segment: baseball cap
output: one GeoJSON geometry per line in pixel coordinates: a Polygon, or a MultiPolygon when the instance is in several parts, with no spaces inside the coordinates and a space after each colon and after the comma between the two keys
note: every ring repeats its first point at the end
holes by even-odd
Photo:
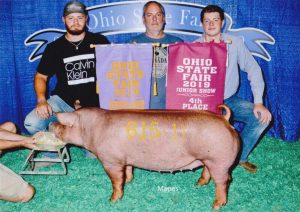
{"type": "Polygon", "coordinates": [[[76,1],[72,0],[74,1],[70,1],[65,5],[64,9],[63,14],[64,17],[72,13],[81,13],[87,15],[86,6],[82,3],[78,1],[76,1]]]}

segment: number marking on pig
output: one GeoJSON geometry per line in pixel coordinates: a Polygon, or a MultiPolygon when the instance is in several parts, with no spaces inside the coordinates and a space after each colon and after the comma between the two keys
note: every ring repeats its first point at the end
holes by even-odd
{"type": "MultiPolygon", "coordinates": [[[[127,138],[131,140],[134,140],[139,139],[144,141],[148,139],[152,140],[156,140],[160,138],[161,138],[162,134],[167,134],[167,132],[162,131],[158,121],[151,121],[149,124],[145,121],[140,122],[132,121],[128,121],[127,124],[126,128],[127,138]]],[[[176,123],[172,123],[171,125],[172,133],[171,140],[173,141],[177,141],[180,137],[182,138],[179,140],[186,141],[186,128],[182,124],[180,128],[176,123]]]]}

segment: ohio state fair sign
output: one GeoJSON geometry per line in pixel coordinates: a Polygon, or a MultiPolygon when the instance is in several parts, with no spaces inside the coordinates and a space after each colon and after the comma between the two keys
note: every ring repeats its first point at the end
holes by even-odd
{"type": "Polygon", "coordinates": [[[219,113],[217,106],[223,103],[224,93],[224,88],[226,68],[227,54],[226,44],[224,42],[218,43],[210,42],[212,43],[181,43],[169,45],[168,66],[167,88],[166,101],[166,109],[200,110],[208,110],[217,113],[219,113]]]}

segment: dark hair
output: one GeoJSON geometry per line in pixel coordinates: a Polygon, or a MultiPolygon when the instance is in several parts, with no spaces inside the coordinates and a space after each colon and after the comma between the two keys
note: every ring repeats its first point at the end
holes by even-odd
{"type": "Polygon", "coordinates": [[[224,10],[220,7],[216,5],[207,5],[206,7],[202,9],[200,17],[201,17],[201,21],[203,24],[204,15],[205,13],[218,12],[220,16],[222,22],[224,19],[224,10]]]}
{"type": "Polygon", "coordinates": [[[162,4],[156,1],[148,1],[143,7],[143,18],[145,15],[145,11],[148,7],[150,4],[156,4],[160,9],[164,17],[165,15],[165,10],[162,4]]]}

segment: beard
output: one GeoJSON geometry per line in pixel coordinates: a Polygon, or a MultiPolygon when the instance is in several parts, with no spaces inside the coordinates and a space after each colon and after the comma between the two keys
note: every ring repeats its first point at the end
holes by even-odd
{"type": "Polygon", "coordinates": [[[67,32],[72,35],[79,35],[86,31],[86,26],[85,26],[81,28],[71,29],[69,26],[65,25],[67,32]]]}

